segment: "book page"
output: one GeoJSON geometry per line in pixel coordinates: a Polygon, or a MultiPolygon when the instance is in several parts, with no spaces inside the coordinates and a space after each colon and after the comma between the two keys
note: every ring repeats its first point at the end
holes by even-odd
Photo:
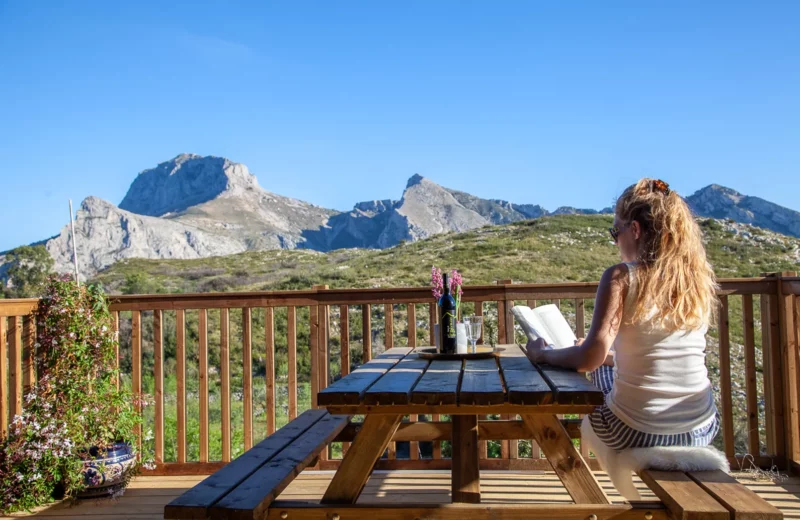
{"type": "Polygon", "coordinates": [[[526,306],[513,306],[512,313],[517,321],[520,325],[529,340],[534,340],[541,337],[549,344],[553,344],[553,340],[545,323],[534,313],[532,309],[526,306]]]}
{"type": "Polygon", "coordinates": [[[561,348],[573,346],[577,338],[570,326],[557,306],[553,304],[547,304],[531,310],[537,319],[543,329],[541,332],[549,337],[552,341],[549,341],[543,334],[542,337],[556,348],[561,348]]]}

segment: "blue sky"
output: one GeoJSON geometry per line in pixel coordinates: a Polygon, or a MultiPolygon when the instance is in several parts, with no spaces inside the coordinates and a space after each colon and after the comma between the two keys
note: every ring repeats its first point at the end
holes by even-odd
{"type": "Polygon", "coordinates": [[[642,175],[662,177],[684,195],[715,181],[799,210],[800,145],[800,2],[699,2],[378,1],[155,2],[36,2],[0,0],[0,195],[0,250],[53,235],[67,222],[67,200],[95,195],[119,204],[136,173],[183,152],[223,156],[248,165],[266,189],[344,211],[360,200],[399,197],[408,178],[416,172],[444,185],[486,197],[541,204],[550,209],[560,206],[606,207],[626,185],[642,175]]]}

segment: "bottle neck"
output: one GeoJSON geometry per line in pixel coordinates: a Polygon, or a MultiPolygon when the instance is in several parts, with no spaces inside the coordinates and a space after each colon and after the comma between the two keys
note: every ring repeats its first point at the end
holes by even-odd
{"type": "Polygon", "coordinates": [[[449,295],[450,293],[448,275],[444,274],[446,275],[443,275],[443,295],[449,295]]]}

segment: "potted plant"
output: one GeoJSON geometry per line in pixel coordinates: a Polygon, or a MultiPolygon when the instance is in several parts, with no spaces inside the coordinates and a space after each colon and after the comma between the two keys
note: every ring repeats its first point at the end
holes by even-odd
{"type": "Polygon", "coordinates": [[[140,409],[147,403],[143,396],[135,396],[123,385],[118,385],[119,372],[116,357],[118,341],[105,295],[98,286],[79,285],[65,277],[51,277],[36,312],[37,327],[36,360],[37,379],[26,396],[22,414],[14,417],[7,436],[0,441],[0,508],[5,512],[28,509],[62,496],[69,498],[121,493],[142,462],[136,451],[142,420],[140,409]]]}

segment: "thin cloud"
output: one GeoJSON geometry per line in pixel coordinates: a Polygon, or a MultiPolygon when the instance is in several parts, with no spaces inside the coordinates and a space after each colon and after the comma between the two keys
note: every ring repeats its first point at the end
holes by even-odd
{"type": "Polygon", "coordinates": [[[251,61],[257,58],[257,54],[255,50],[247,45],[242,43],[221,37],[199,34],[187,31],[181,31],[178,36],[178,43],[188,51],[202,58],[217,62],[220,61],[235,61],[246,62],[251,61]]]}

